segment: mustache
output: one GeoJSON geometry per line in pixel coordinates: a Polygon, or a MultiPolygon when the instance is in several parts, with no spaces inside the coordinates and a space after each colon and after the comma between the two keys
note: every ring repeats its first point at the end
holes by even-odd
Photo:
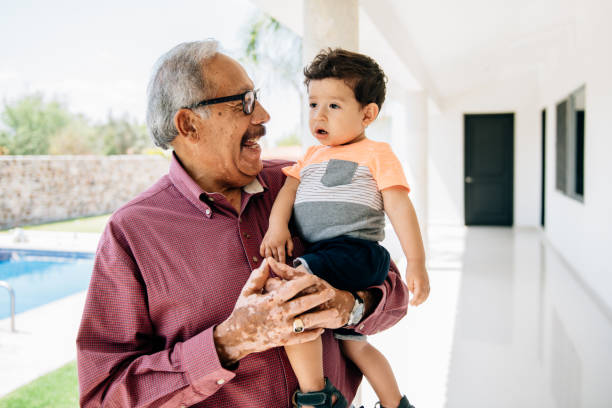
{"type": "Polygon", "coordinates": [[[253,126],[248,128],[244,135],[243,139],[247,139],[251,137],[261,137],[265,135],[266,133],[266,129],[264,125],[255,125],[253,126]]]}

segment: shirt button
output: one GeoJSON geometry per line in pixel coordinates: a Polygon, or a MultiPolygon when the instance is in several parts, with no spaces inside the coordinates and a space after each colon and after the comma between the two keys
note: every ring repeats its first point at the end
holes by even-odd
{"type": "Polygon", "coordinates": [[[208,197],[208,198],[210,202],[214,202],[215,201],[213,197],[208,197]]]}
{"type": "Polygon", "coordinates": [[[258,261],[258,257],[254,256],[252,257],[253,261],[253,262],[257,263],[258,261]]]}
{"type": "Polygon", "coordinates": [[[361,324],[359,327],[360,330],[363,330],[365,326],[364,324],[361,324]]]}
{"type": "Polygon", "coordinates": [[[211,210],[207,208],[205,211],[206,215],[210,215],[211,214],[211,210]]]}
{"type": "Polygon", "coordinates": [[[223,385],[225,382],[225,380],[223,379],[219,379],[218,381],[217,379],[217,384],[219,385],[223,385]]]}
{"type": "Polygon", "coordinates": [[[246,238],[250,238],[250,234],[246,233],[244,233],[244,237],[246,238]]]}

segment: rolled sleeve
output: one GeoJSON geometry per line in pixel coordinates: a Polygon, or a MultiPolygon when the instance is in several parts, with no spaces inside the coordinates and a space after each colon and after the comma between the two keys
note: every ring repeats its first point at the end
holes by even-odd
{"type": "Polygon", "coordinates": [[[380,291],[380,300],[375,310],[355,327],[356,332],[366,335],[371,335],[387,329],[391,327],[401,320],[407,313],[409,294],[406,284],[403,282],[395,264],[392,262],[388,276],[383,284],[376,286],[371,286],[368,290],[380,291]]]}

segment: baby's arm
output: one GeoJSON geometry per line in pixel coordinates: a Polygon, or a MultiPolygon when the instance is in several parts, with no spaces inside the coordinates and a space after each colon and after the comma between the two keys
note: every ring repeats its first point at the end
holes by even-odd
{"type": "Polygon", "coordinates": [[[269,219],[269,226],[260,246],[260,256],[265,257],[273,256],[277,261],[285,263],[285,247],[289,255],[292,256],[293,248],[293,244],[289,230],[288,225],[291,216],[299,182],[295,177],[288,176],[285,181],[274,202],[269,219]]]}
{"type": "Polygon", "coordinates": [[[414,295],[409,304],[416,306],[424,302],[429,295],[430,288],[428,276],[425,265],[425,253],[418,222],[414,208],[406,190],[392,187],[383,190],[382,193],[385,211],[389,218],[400,241],[404,253],[407,259],[406,282],[409,289],[414,295]]]}

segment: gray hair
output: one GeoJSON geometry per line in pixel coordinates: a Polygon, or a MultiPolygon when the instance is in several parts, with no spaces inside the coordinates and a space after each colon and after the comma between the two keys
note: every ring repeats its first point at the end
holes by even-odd
{"type": "MultiPolygon", "coordinates": [[[[188,42],[177,45],[158,59],[154,66],[147,90],[147,104],[146,121],[152,139],[156,146],[166,149],[179,133],[174,125],[174,116],[179,109],[193,104],[213,96],[215,91],[213,84],[203,78],[202,65],[204,61],[215,56],[218,52],[219,44],[216,40],[209,39],[204,41],[188,42]]],[[[200,113],[207,116],[210,111],[206,108],[199,108],[200,113]]]]}

